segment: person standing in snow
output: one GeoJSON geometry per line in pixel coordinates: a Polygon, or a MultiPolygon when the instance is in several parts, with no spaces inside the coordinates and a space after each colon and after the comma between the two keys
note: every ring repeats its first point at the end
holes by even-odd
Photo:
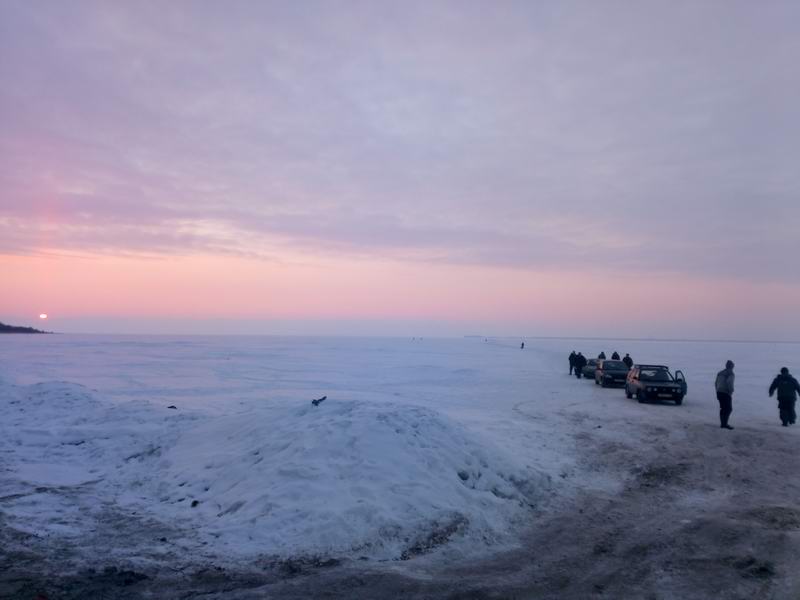
{"type": "Polygon", "coordinates": [[[523,343],[522,341],[520,348],[523,349],[524,349],[525,345],[524,341],[523,343]]]}
{"type": "Polygon", "coordinates": [[[620,356],[615,350],[612,354],[611,359],[614,360],[620,360],[620,356]]]}
{"type": "Polygon", "coordinates": [[[581,352],[578,352],[576,356],[574,366],[574,370],[576,378],[580,379],[582,375],[582,371],[583,367],[587,365],[587,359],[583,356],[581,352]]]}
{"type": "Polygon", "coordinates": [[[623,363],[627,366],[629,370],[631,369],[634,363],[633,359],[632,359],[628,353],[627,352],[625,356],[622,360],[623,363]]]}
{"type": "Polygon", "coordinates": [[[597,358],[600,359],[606,359],[606,355],[605,355],[604,351],[601,351],[597,358]]]}
{"type": "Polygon", "coordinates": [[[728,360],[724,369],[719,372],[716,377],[715,384],[716,393],[720,408],[720,427],[726,429],[733,430],[734,428],[727,423],[732,412],[732,395],[734,391],[734,382],[735,376],[733,370],[735,365],[732,360],[728,360]]]}
{"type": "Polygon", "coordinates": [[[577,355],[575,351],[574,350],[570,353],[569,358],[569,374],[572,375],[575,364],[576,357],[577,355]]]}
{"type": "Polygon", "coordinates": [[[769,395],[771,398],[777,389],[777,395],[780,419],[783,426],[787,426],[796,422],[796,416],[795,407],[797,394],[800,393],[800,385],[795,378],[791,376],[787,367],[782,367],[779,375],[775,377],[769,389],[769,395]]]}

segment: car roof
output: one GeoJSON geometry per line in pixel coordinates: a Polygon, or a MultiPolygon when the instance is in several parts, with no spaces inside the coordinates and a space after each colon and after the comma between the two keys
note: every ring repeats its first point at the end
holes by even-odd
{"type": "Polygon", "coordinates": [[[633,368],[648,369],[663,369],[668,370],[668,367],[664,365],[639,364],[638,364],[633,367],[633,368]]]}

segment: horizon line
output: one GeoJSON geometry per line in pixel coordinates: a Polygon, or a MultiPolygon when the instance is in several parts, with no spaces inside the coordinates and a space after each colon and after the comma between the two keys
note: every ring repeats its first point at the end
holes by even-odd
{"type": "MultiPolygon", "coordinates": [[[[128,336],[191,337],[285,337],[328,338],[343,337],[348,338],[405,339],[409,337],[413,339],[467,339],[471,338],[521,340],[529,339],[542,340],[609,341],[644,342],[716,343],[751,344],[800,344],[800,340],[722,339],[724,338],[686,338],[640,337],[591,336],[557,336],[525,335],[521,336],[499,335],[462,334],[444,335],[377,335],[359,334],[355,335],[341,334],[318,334],[308,333],[298,334],[286,333],[282,334],[270,333],[163,333],[144,332],[140,333],[100,332],[72,332],[42,331],[37,333],[52,335],[128,336]]],[[[13,332],[0,332],[10,334],[13,332]]],[[[28,335],[34,335],[31,331],[28,335]]]]}

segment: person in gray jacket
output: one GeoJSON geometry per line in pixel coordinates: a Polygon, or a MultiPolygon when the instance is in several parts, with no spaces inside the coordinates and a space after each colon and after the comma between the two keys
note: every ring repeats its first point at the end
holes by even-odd
{"type": "Polygon", "coordinates": [[[796,414],[795,410],[796,396],[800,391],[800,385],[796,379],[790,375],[788,368],[783,367],[778,375],[773,381],[769,389],[769,395],[771,398],[777,389],[777,395],[780,419],[783,426],[787,426],[796,422],[796,414]]]}
{"type": "Polygon", "coordinates": [[[735,376],[733,372],[734,365],[733,361],[729,360],[726,363],[726,367],[717,374],[715,382],[715,387],[720,409],[719,415],[720,417],[720,427],[726,429],[733,430],[734,428],[727,423],[732,412],[732,395],[734,391],[734,384],[735,376]]]}

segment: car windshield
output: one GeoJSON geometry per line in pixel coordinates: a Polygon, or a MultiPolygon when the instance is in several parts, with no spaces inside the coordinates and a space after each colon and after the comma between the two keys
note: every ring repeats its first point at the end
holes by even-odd
{"type": "Polygon", "coordinates": [[[674,381],[674,379],[670,372],[666,369],[643,368],[640,372],[640,379],[644,381],[661,382],[667,382],[674,381]]]}
{"type": "Polygon", "coordinates": [[[589,359],[587,363],[587,366],[596,366],[597,364],[597,359],[589,359]]]}
{"type": "Polygon", "coordinates": [[[603,369],[610,370],[626,370],[629,368],[622,361],[612,360],[607,360],[603,362],[603,369]]]}

